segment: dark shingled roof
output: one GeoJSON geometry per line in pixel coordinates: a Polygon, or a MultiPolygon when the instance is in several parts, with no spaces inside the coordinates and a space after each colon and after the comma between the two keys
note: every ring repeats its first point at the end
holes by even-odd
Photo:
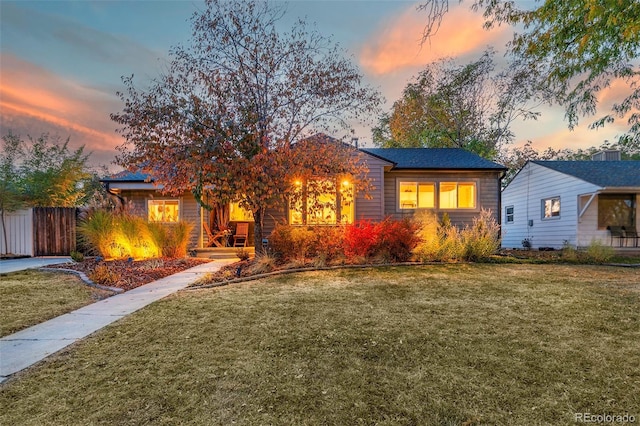
{"type": "Polygon", "coordinates": [[[395,164],[394,169],[400,169],[441,170],[450,169],[467,170],[471,169],[480,170],[507,170],[506,167],[483,158],[469,151],[457,148],[361,148],[362,151],[395,164]]]}
{"type": "Polygon", "coordinates": [[[531,161],[534,163],[565,174],[570,175],[590,183],[603,187],[640,187],[640,161],[553,161],[549,161],[531,161]]]}
{"type": "Polygon", "coordinates": [[[126,170],[120,172],[100,180],[107,182],[115,181],[122,182],[149,182],[153,179],[150,179],[150,175],[146,173],[139,171],[133,172],[126,170]]]}

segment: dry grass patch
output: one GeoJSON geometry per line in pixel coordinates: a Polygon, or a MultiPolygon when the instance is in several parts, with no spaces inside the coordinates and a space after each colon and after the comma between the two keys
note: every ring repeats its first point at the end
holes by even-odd
{"type": "Polygon", "coordinates": [[[84,306],[111,295],[112,293],[87,286],[78,277],[69,274],[48,272],[33,270],[28,270],[5,274],[0,274],[0,306],[2,306],[2,320],[0,324],[0,336],[5,336],[84,306]]]}
{"type": "Polygon", "coordinates": [[[183,292],[140,311],[5,385],[0,393],[0,424],[289,424],[312,425],[374,424],[401,425],[432,424],[572,424],[576,412],[640,414],[640,301],[637,269],[544,265],[441,265],[316,272],[282,276],[216,289],[183,292]]]}

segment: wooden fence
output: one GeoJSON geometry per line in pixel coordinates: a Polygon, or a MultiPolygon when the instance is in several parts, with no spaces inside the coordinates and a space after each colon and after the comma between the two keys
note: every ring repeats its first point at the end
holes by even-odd
{"type": "Polygon", "coordinates": [[[76,224],[77,208],[45,207],[38,207],[33,209],[34,256],[47,256],[68,255],[76,249],[76,224]]]}
{"type": "Polygon", "coordinates": [[[23,210],[5,214],[5,221],[6,229],[1,230],[7,234],[7,247],[4,247],[4,235],[0,234],[1,246],[3,254],[9,253],[17,255],[40,256],[66,256],[76,249],[76,234],[77,208],[47,207],[37,207],[27,210],[23,210]]]}

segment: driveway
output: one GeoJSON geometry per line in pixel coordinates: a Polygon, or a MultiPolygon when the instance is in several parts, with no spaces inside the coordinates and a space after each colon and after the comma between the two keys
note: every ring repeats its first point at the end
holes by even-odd
{"type": "Polygon", "coordinates": [[[69,262],[71,258],[67,256],[61,256],[59,257],[37,257],[16,259],[4,260],[0,260],[0,273],[8,273],[33,268],[37,268],[53,264],[69,262]]]}

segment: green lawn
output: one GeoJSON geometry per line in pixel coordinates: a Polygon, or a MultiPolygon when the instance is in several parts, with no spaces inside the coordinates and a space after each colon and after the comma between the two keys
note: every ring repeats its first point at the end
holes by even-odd
{"type": "Polygon", "coordinates": [[[5,274],[0,274],[0,304],[1,310],[0,337],[8,335],[25,328],[87,305],[107,296],[108,292],[89,287],[76,276],[57,272],[46,272],[34,270],[27,270],[5,274]]]}
{"type": "Polygon", "coordinates": [[[111,326],[0,388],[0,424],[174,424],[417,425],[502,424],[506,425],[573,424],[576,413],[635,415],[640,419],[640,270],[630,268],[548,265],[447,265],[435,266],[380,268],[296,274],[214,289],[183,292],[148,307],[111,326]]]}

